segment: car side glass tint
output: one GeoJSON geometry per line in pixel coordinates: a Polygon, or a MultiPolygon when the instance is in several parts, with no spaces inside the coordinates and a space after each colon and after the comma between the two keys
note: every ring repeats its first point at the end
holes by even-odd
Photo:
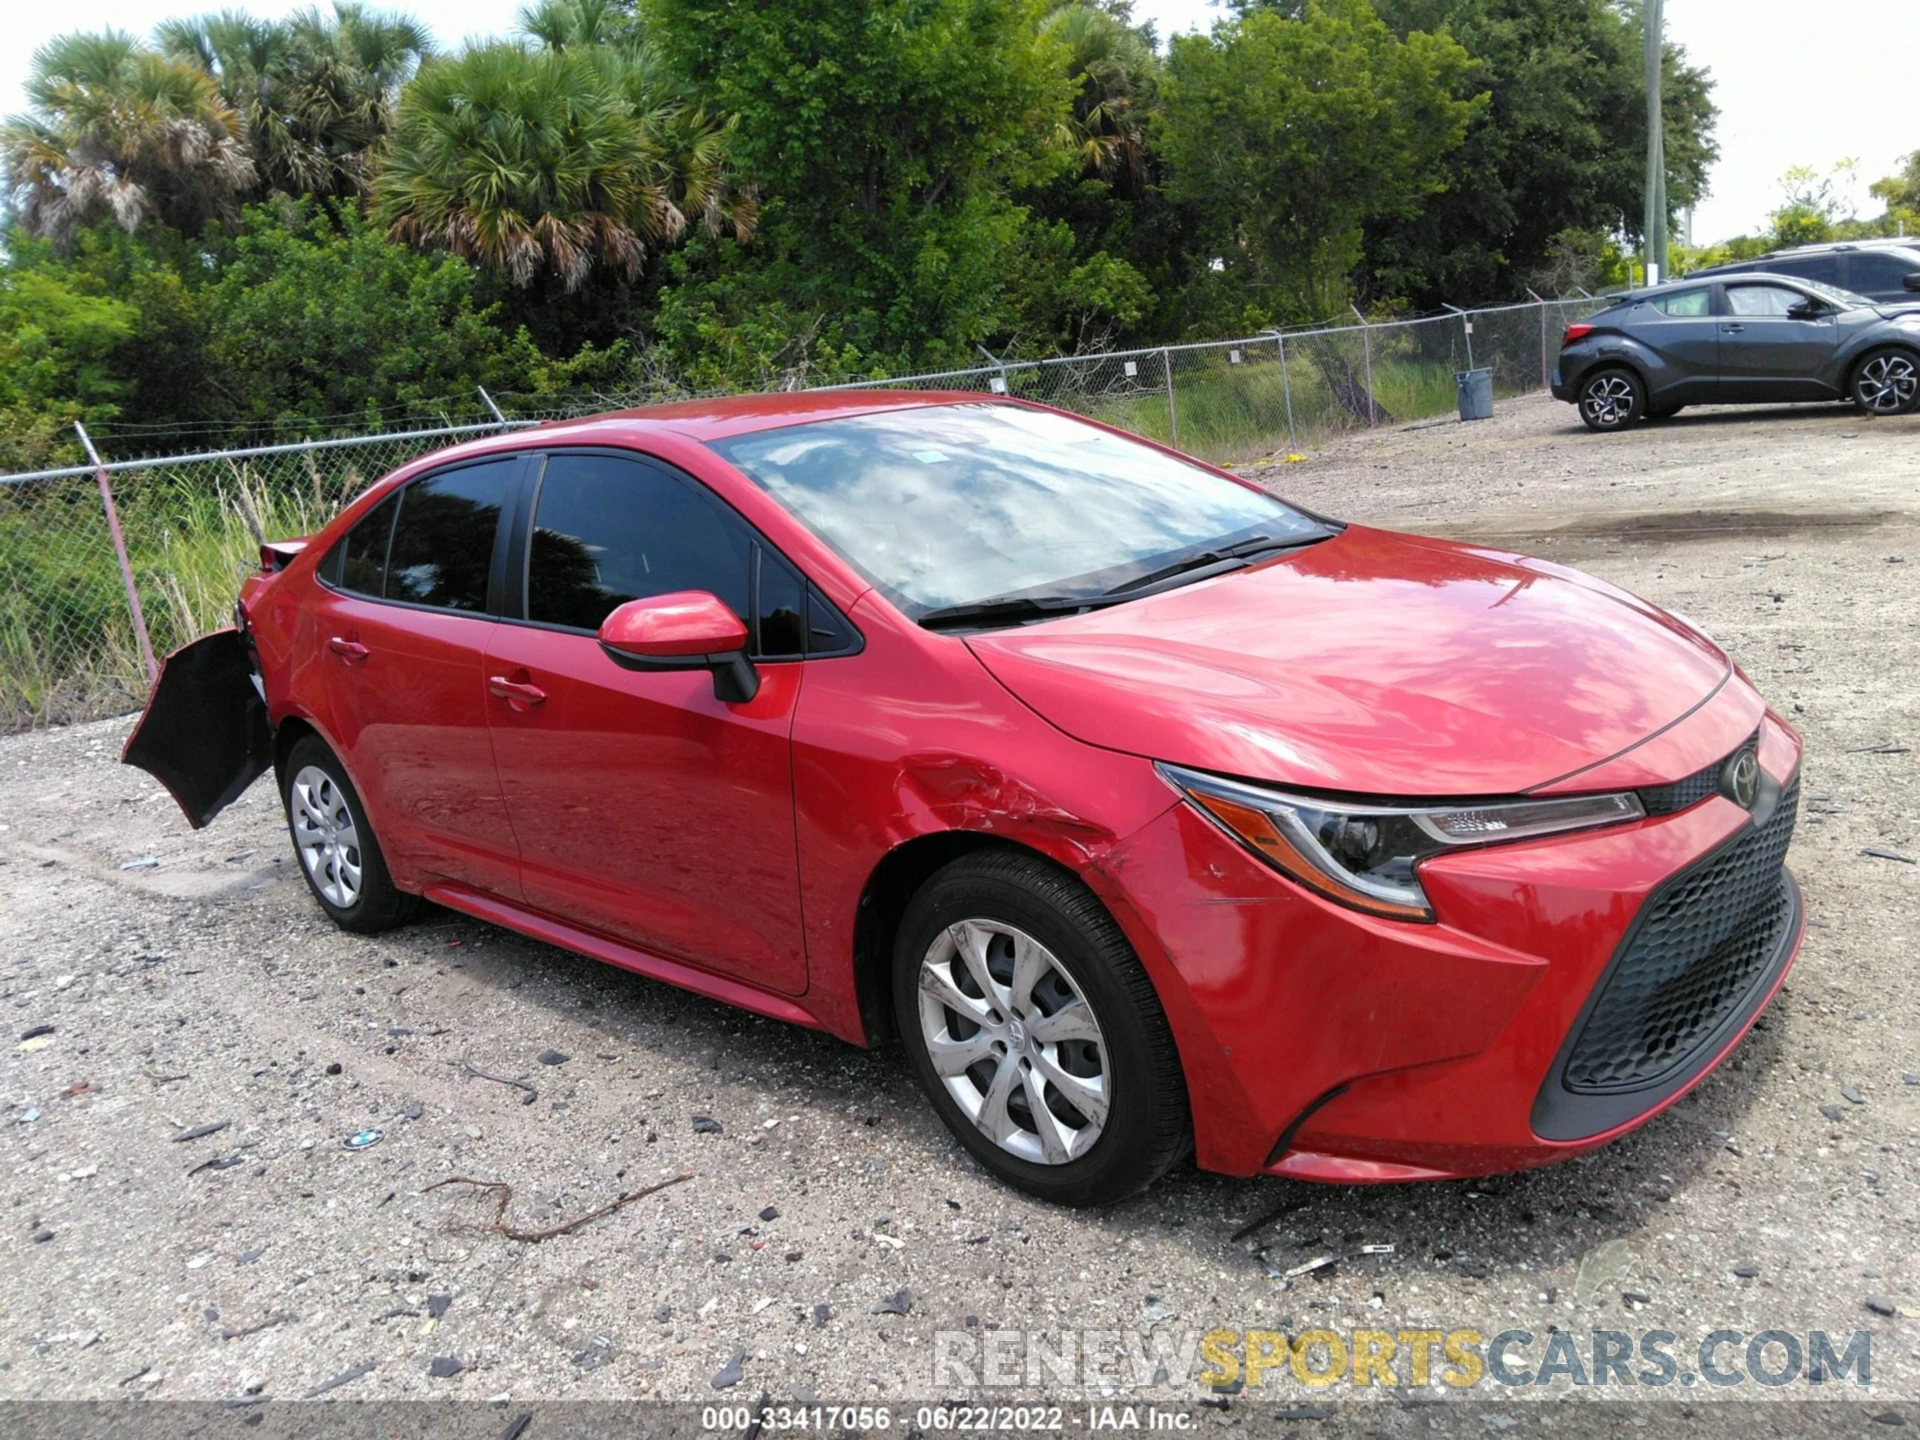
{"type": "Polygon", "coordinates": [[[414,482],[401,492],[400,508],[389,553],[385,598],[462,611],[484,612],[495,543],[502,511],[509,497],[519,456],[449,470],[414,482]]]}
{"type": "Polygon", "coordinates": [[[1726,293],[1730,312],[1735,315],[1761,317],[1785,317],[1793,306],[1802,302],[1805,297],[1801,293],[1776,286],[1756,284],[1750,285],[1729,286],[1726,293]]]}
{"type": "Polygon", "coordinates": [[[615,456],[559,453],[549,457],[536,504],[528,565],[527,619],[595,631],[610,611],[633,599],[689,590],[712,592],[751,626],[749,596],[753,538],[744,525],[690,485],[653,466],[615,456]]]}
{"type": "Polygon", "coordinates": [[[785,563],[770,554],[762,547],[758,547],[758,587],[755,601],[757,618],[757,656],[765,659],[800,658],[806,654],[807,602],[804,583],[785,563]]]}
{"type": "Polygon", "coordinates": [[[342,543],[343,554],[336,581],[342,589],[379,598],[384,592],[388,547],[398,500],[397,492],[372,510],[351,529],[342,543]]]}
{"type": "Polygon", "coordinates": [[[831,655],[847,651],[855,645],[857,635],[816,587],[809,585],[808,590],[808,653],[812,655],[831,655]]]}
{"type": "Polygon", "coordinates": [[[1912,258],[1882,253],[1856,253],[1851,256],[1848,288],[1861,293],[1884,292],[1902,292],[1907,274],[1920,270],[1920,252],[1915,252],[1912,258]]]}
{"type": "Polygon", "coordinates": [[[1696,318],[1709,316],[1711,309],[1711,291],[1703,289],[1678,293],[1656,301],[1656,307],[1669,317],[1678,318],[1696,318]]]}

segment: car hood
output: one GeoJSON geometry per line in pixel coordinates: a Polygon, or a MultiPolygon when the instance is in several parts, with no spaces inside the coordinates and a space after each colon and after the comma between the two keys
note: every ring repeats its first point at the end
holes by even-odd
{"type": "Polygon", "coordinates": [[[972,652],[1012,693],[1060,729],[1090,744],[1213,771],[1295,785],[1405,798],[1511,794],[1534,789],[1612,757],[1679,720],[1725,684],[1731,665],[1713,644],[1656,608],[1580,572],[1498,551],[1351,526],[1333,539],[1245,570],[1084,615],[969,637],[972,652]]]}

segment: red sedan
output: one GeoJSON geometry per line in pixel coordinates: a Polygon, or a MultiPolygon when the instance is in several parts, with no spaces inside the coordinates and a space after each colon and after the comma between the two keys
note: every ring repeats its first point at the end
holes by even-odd
{"type": "Polygon", "coordinates": [[[1006,1181],[1060,1202],[1103,1203],[1142,1189],[1189,1152],[1208,1170],[1346,1182],[1472,1175],[1544,1164],[1603,1144],[1673,1102],[1730,1052],[1780,985],[1803,933],[1800,892],[1783,865],[1795,818],[1800,739],[1713,643],[1679,618],[1578,572],[1505,552],[1340,524],[1166,449],[1059,412],[972,396],[838,393],[684,403],[494,437],[417,460],[375,485],[315,537],[266,547],[229,629],[173,656],[126,756],[166,782],[198,825],[271,767],[311,891],[341,927],[377,932],[428,900],[655,978],[863,1045],[897,1037],[934,1106],[965,1148],[1006,1181]]]}

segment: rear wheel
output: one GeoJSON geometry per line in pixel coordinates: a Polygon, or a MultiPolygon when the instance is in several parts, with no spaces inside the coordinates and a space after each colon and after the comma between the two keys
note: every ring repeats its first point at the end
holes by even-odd
{"type": "Polygon", "coordinates": [[[372,934],[392,928],[410,919],[419,902],[394,886],[362,804],[339,760],[322,741],[310,734],[294,744],[283,771],[283,796],[290,833],[303,874],[315,898],[338,926],[353,933],[372,934]]]}
{"type": "Polygon", "coordinates": [[[1849,388],[1852,401],[1863,413],[1875,416],[1897,416],[1913,410],[1920,397],[1920,362],[1913,353],[1902,349],[1890,347],[1874,351],[1865,356],[1856,368],[1849,388]]]}
{"type": "Polygon", "coordinates": [[[1071,1205],[1111,1204],[1149,1186],[1188,1150],[1191,1132],[1184,1080],[1167,1021],[1140,962],[1105,908],[1079,880],[1034,856],[986,851],[955,861],[932,877],[910,903],[898,936],[894,969],[894,1010],[913,1070],[944,1122],[964,1146],[998,1178],[1044,1199],[1071,1205]]]}
{"type": "Polygon", "coordinates": [[[1644,388],[1637,375],[1627,369],[1612,367],[1597,371],[1582,382],[1577,403],[1582,420],[1590,430],[1606,432],[1624,429],[1642,417],[1645,411],[1644,388]]]}

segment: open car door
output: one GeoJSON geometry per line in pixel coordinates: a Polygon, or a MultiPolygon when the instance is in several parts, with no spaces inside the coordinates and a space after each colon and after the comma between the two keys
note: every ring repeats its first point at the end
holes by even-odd
{"type": "Polygon", "coordinates": [[[245,640],[235,628],[224,628],[201,638],[168,655],[141,719],[124,747],[122,761],[154,775],[176,800],[195,829],[204,827],[272,765],[272,736],[264,700],[257,687],[245,640]]]}

